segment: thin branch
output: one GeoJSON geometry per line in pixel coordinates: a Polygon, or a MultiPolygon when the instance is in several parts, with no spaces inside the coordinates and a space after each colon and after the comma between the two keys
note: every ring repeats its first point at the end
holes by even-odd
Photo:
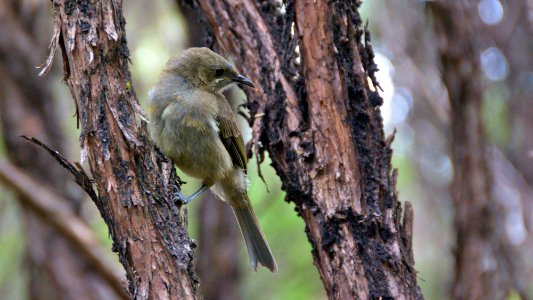
{"type": "Polygon", "coordinates": [[[39,140],[33,137],[22,135],[21,137],[37,145],[45,150],[63,167],[73,175],[75,181],[89,196],[93,201],[98,201],[98,198],[92,186],[92,181],[86,173],[79,163],[75,163],[75,166],[62,156],[58,151],[54,150],[39,140]]]}
{"type": "Polygon", "coordinates": [[[30,177],[7,161],[0,158],[0,180],[10,187],[22,196],[18,198],[28,207],[35,211],[37,215],[41,216],[44,221],[49,223],[75,245],[91,264],[92,268],[105,279],[121,299],[128,299],[130,298],[126,290],[121,281],[121,274],[111,267],[109,262],[105,261],[103,257],[104,250],[100,248],[99,244],[96,237],[90,228],[75,215],[64,203],[69,203],[64,199],[30,177]]]}

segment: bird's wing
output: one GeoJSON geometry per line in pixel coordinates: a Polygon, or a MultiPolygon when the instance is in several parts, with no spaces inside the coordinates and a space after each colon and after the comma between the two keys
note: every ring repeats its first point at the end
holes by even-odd
{"type": "Polygon", "coordinates": [[[219,135],[222,142],[225,147],[230,155],[234,165],[242,169],[247,173],[247,160],[245,146],[243,138],[241,133],[238,127],[233,113],[227,101],[222,107],[217,119],[219,127],[219,135]]]}

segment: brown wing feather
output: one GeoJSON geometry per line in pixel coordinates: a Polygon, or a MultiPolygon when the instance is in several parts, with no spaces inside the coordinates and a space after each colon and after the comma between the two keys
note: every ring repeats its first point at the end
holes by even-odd
{"type": "Polygon", "coordinates": [[[242,169],[247,173],[247,160],[245,147],[243,138],[241,133],[235,121],[233,113],[231,111],[231,119],[219,115],[218,119],[219,129],[219,135],[222,142],[225,147],[230,155],[234,165],[242,169]]]}

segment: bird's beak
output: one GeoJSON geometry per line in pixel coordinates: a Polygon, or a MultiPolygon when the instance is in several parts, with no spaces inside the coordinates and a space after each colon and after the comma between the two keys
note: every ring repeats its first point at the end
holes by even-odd
{"type": "Polygon", "coordinates": [[[240,75],[235,76],[232,80],[234,82],[240,83],[247,86],[254,88],[255,88],[254,84],[249,79],[244,76],[239,74],[240,75]]]}

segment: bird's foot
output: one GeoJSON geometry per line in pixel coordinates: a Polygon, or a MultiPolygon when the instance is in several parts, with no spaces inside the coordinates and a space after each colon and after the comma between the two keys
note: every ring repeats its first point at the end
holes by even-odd
{"type": "Polygon", "coordinates": [[[193,200],[189,198],[191,197],[186,197],[179,192],[176,192],[173,196],[174,203],[175,202],[179,202],[183,205],[185,205],[191,202],[193,200]]]}
{"type": "Polygon", "coordinates": [[[209,188],[208,187],[204,185],[200,188],[200,189],[188,197],[186,197],[179,192],[175,193],[174,196],[174,201],[176,202],[178,201],[182,203],[182,205],[184,205],[188,204],[194,199],[200,195],[205,191],[209,188]]]}

